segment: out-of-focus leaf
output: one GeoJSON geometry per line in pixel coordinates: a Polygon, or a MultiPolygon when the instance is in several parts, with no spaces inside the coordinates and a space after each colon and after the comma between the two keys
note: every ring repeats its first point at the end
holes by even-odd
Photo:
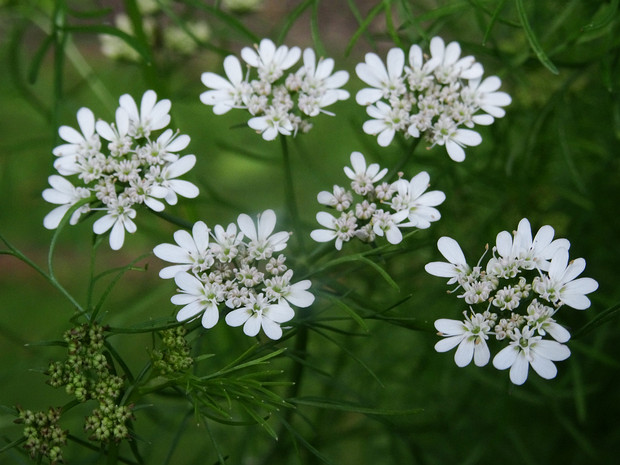
{"type": "Polygon", "coordinates": [[[581,30],[585,32],[603,28],[612,23],[614,20],[618,18],[618,8],[620,4],[620,0],[613,0],[608,4],[602,5],[593,17],[591,22],[583,26],[581,30]]]}
{"type": "Polygon", "coordinates": [[[364,406],[345,401],[316,397],[303,397],[301,398],[289,399],[290,402],[299,405],[304,405],[333,410],[337,410],[364,414],[369,415],[408,415],[421,413],[425,409],[419,408],[394,409],[374,408],[364,406]]]}
{"type": "Polygon", "coordinates": [[[539,60],[550,72],[557,75],[559,72],[557,68],[551,61],[544,51],[537,38],[529,22],[525,8],[522,0],[515,0],[520,21],[532,49],[539,60]]]}

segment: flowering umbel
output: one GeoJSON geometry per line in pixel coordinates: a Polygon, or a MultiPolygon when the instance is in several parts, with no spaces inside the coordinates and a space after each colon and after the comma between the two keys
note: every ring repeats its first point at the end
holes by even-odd
{"type": "Polygon", "coordinates": [[[212,106],[215,114],[223,114],[234,108],[247,110],[252,117],[248,121],[248,125],[262,135],[265,140],[274,140],[279,134],[287,136],[309,131],[313,125],[308,119],[323,113],[333,115],[324,108],[340,100],[346,100],[350,94],[341,88],[348,80],[349,76],[346,71],[333,72],[334,60],[330,58],[317,58],[313,49],[307,47],[303,52],[298,47],[276,46],[270,39],[264,39],[254,48],[246,47],[241,50],[241,56],[248,69],[245,73],[238,58],[233,55],[227,56],[223,62],[226,79],[212,72],[203,72],[202,83],[211,90],[202,93],[200,99],[204,104],[212,106]],[[291,71],[301,57],[303,64],[294,71],[291,71]]]}
{"type": "Polygon", "coordinates": [[[491,125],[495,118],[503,117],[505,113],[503,107],[511,103],[510,95],[498,91],[501,81],[496,75],[483,79],[483,68],[472,56],[460,57],[461,49],[456,41],[446,45],[441,37],[433,37],[430,43],[430,58],[425,56],[418,45],[412,45],[409,51],[407,64],[403,50],[394,47],[387,54],[387,67],[375,53],[366,53],[365,62],[356,65],[356,72],[359,78],[370,86],[359,91],[356,96],[357,103],[365,106],[370,119],[363,124],[364,133],[378,136],[379,146],[388,146],[392,141],[396,132],[401,132],[407,137],[424,137],[431,146],[444,145],[450,157],[455,161],[464,161],[465,155],[463,147],[480,145],[482,139],[478,132],[471,129],[476,125],[491,125]]]}
{"type": "Polygon", "coordinates": [[[110,231],[109,243],[112,249],[117,250],[124,244],[125,232],[134,233],[137,229],[133,220],[137,214],[136,207],[144,205],[154,211],[161,212],[165,207],[164,201],[172,206],[178,202],[178,196],[193,198],[198,195],[198,189],[194,184],[177,178],[191,170],[197,159],[193,154],[182,156],[178,154],[189,145],[190,137],[168,129],[161,132],[170,122],[169,111],[172,103],[166,99],[158,101],[154,91],[150,90],[144,93],[139,109],[133,98],[127,94],[121,96],[115,123],[96,121],[93,112],[87,108],[82,108],[76,113],[80,131],[68,126],[59,127],[59,135],[66,143],[56,147],[52,153],[57,157],[53,165],[59,174],[48,177],[51,188],[43,190],[43,198],[48,202],[59,205],[44,218],[44,227],[54,230],[68,211],[77,204],[82,204],[71,216],[69,224],[76,224],[83,214],[93,211],[103,211],[105,215],[94,221],[93,230],[97,235],[110,231]],[[75,186],[68,178],[74,178],[79,185],[75,186]]]}
{"type": "Polygon", "coordinates": [[[293,283],[293,271],[285,265],[286,258],[283,254],[275,255],[285,249],[290,235],[287,231],[273,233],[276,223],[276,216],[274,210],[267,210],[257,217],[257,224],[246,214],[239,215],[236,223],[230,224],[225,228],[217,224],[212,230],[202,221],[195,223],[191,233],[181,230],[174,234],[175,244],[160,244],[154,248],[154,254],[161,259],[174,264],[160,270],[160,277],[166,279],[174,278],[179,292],[171,298],[172,303],[182,307],[177,314],[177,321],[186,321],[200,317],[203,328],[212,328],[219,322],[221,310],[227,309],[225,320],[228,325],[235,327],[243,325],[244,334],[255,337],[261,329],[271,339],[279,339],[282,335],[281,324],[291,320],[295,314],[292,306],[309,307],[314,301],[314,297],[308,290],[311,284],[308,279],[293,283]]]}
{"type": "Polygon", "coordinates": [[[486,342],[491,338],[505,345],[493,358],[493,366],[501,370],[510,368],[510,380],[519,386],[526,381],[530,365],[542,378],[549,379],[556,377],[557,369],[553,362],[564,360],[570,356],[570,351],[565,344],[570,338],[569,331],[557,322],[556,315],[564,306],[582,310],[590,307],[590,300],[585,296],[598,288],[598,283],[591,278],[577,278],[585,268],[585,259],[578,258],[568,263],[570,242],[565,239],[554,239],[554,229],[548,225],[541,227],[533,239],[529,221],[524,217],[513,234],[503,231],[498,234],[491,256],[484,269],[479,263],[473,267],[469,266],[459,245],[454,239],[445,236],[439,239],[438,248],[448,262],[433,262],[426,265],[426,271],[433,275],[450,279],[447,284],[457,284],[456,290],[461,289],[460,297],[469,305],[470,312],[464,312],[465,320],[440,319],[435,322],[435,327],[444,338],[434,346],[437,351],[444,352],[458,346],[454,359],[459,367],[467,365],[473,360],[477,366],[484,366],[490,361],[490,352],[486,342]]]}
{"type": "Polygon", "coordinates": [[[313,230],[310,237],[318,242],[328,242],[334,239],[336,249],[341,250],[343,243],[357,237],[364,242],[374,242],[377,236],[385,236],[389,243],[398,245],[403,239],[401,228],[415,227],[422,229],[430,227],[430,223],[439,220],[441,215],[435,207],[445,201],[445,194],[440,191],[426,192],[431,177],[425,172],[419,173],[410,180],[400,179],[392,183],[385,182],[379,183],[387,173],[387,168],[381,169],[378,164],[373,163],[367,166],[365,158],[361,152],[353,152],[350,157],[351,167],[344,167],[345,175],[351,180],[349,189],[334,184],[333,192],[323,191],[317,195],[318,202],[339,212],[336,216],[324,211],[317,213],[316,218],[319,224],[325,228],[313,230]],[[354,203],[354,194],[359,200],[354,203]]]}

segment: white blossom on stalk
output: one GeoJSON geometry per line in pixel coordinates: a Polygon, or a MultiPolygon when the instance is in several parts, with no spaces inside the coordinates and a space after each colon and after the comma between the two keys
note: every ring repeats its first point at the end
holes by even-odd
{"type": "Polygon", "coordinates": [[[123,246],[126,231],[133,234],[137,228],[135,224],[132,220],[136,217],[136,211],[132,208],[131,203],[125,196],[120,196],[107,207],[107,214],[97,220],[93,225],[93,231],[97,234],[101,235],[111,229],[109,240],[110,247],[114,250],[118,250],[123,246]]]}
{"type": "Polygon", "coordinates": [[[87,108],[80,108],[77,113],[77,120],[81,133],[71,127],[62,125],[59,129],[59,136],[67,143],[58,146],[53,150],[53,154],[58,157],[54,163],[54,167],[61,175],[66,176],[80,173],[83,169],[79,163],[82,159],[86,159],[98,153],[101,146],[99,135],[95,132],[95,118],[93,112],[87,108]]]}
{"type": "Polygon", "coordinates": [[[553,239],[555,231],[549,224],[541,227],[536,234],[533,240],[530,224],[528,218],[523,218],[519,223],[515,236],[514,242],[515,246],[514,254],[520,261],[522,267],[526,269],[532,269],[537,268],[544,271],[548,271],[551,259],[559,248],[570,249],[570,242],[565,238],[553,239]]]}
{"type": "Polygon", "coordinates": [[[273,210],[268,209],[258,216],[256,226],[253,220],[246,214],[239,214],[237,221],[240,229],[243,233],[250,241],[248,245],[248,252],[251,257],[259,259],[267,259],[271,257],[273,253],[285,249],[289,237],[289,233],[284,231],[272,234],[276,224],[276,215],[273,210]]]}
{"type": "Polygon", "coordinates": [[[139,110],[135,101],[131,95],[127,94],[122,95],[119,100],[120,105],[127,113],[129,117],[129,134],[135,137],[149,137],[151,132],[166,127],[170,122],[170,117],[169,113],[171,106],[170,100],[166,99],[158,101],[156,93],[152,90],[148,90],[143,95],[139,110]]]}
{"type": "Polygon", "coordinates": [[[163,279],[169,279],[174,278],[177,273],[191,271],[195,273],[200,273],[205,271],[213,265],[214,259],[209,243],[209,229],[204,222],[198,221],[193,225],[191,234],[184,230],[179,230],[175,232],[173,236],[177,245],[167,243],[158,245],[153,249],[153,253],[162,260],[176,264],[160,269],[159,276],[163,279]]]}
{"type": "Polygon", "coordinates": [[[470,129],[461,129],[456,125],[454,121],[449,118],[443,116],[433,125],[432,132],[432,142],[441,146],[445,146],[449,156],[453,161],[462,162],[465,158],[464,146],[478,146],[482,141],[480,134],[470,129]]]}
{"type": "Polygon", "coordinates": [[[266,336],[274,340],[280,339],[282,335],[282,331],[280,324],[291,320],[294,316],[294,312],[289,305],[271,302],[261,293],[257,295],[251,294],[246,305],[227,314],[225,319],[227,324],[234,327],[243,325],[243,330],[245,334],[252,337],[257,335],[262,328],[266,336]]]}
{"type": "Polygon", "coordinates": [[[484,315],[472,313],[469,317],[465,312],[465,321],[446,319],[439,319],[435,321],[434,326],[444,338],[439,341],[434,345],[437,352],[446,352],[458,346],[454,358],[455,362],[459,367],[463,367],[469,364],[473,359],[476,366],[480,367],[486,365],[490,358],[490,352],[486,342],[491,331],[491,327],[488,320],[484,315]]]}
{"type": "Polygon", "coordinates": [[[438,240],[437,245],[440,252],[449,262],[432,262],[425,265],[425,269],[429,274],[440,277],[445,277],[449,278],[448,285],[459,282],[463,279],[471,272],[471,268],[467,263],[464,255],[457,241],[447,236],[443,236],[438,240]]]}
{"type": "Polygon", "coordinates": [[[363,131],[368,134],[373,135],[378,135],[377,141],[380,146],[385,147],[391,143],[397,131],[405,131],[408,126],[409,118],[409,114],[406,110],[397,107],[395,108],[382,101],[378,101],[373,104],[366,107],[367,114],[373,119],[363,122],[363,131]]]}
{"type": "Polygon", "coordinates": [[[375,163],[373,163],[367,166],[364,156],[362,153],[355,151],[351,153],[350,159],[352,168],[345,166],[344,171],[348,178],[352,180],[351,184],[354,191],[360,195],[364,195],[374,189],[374,184],[383,178],[387,173],[387,168],[381,169],[379,165],[375,163]]]}
{"type": "Polygon", "coordinates": [[[425,229],[430,227],[430,223],[438,220],[442,217],[439,212],[435,207],[443,203],[446,197],[444,193],[438,190],[426,192],[430,182],[430,177],[428,173],[424,171],[419,173],[410,180],[400,179],[394,183],[397,190],[397,192],[389,203],[395,211],[407,210],[408,214],[409,226],[425,229]]]}
{"type": "Polygon", "coordinates": [[[461,50],[458,42],[451,42],[446,46],[442,38],[436,36],[431,39],[430,44],[431,59],[429,61],[429,68],[432,68],[439,81],[443,83],[448,83],[460,78],[463,79],[476,79],[483,75],[483,69],[481,65],[475,62],[474,56],[460,57],[461,50]]]}
{"type": "Polygon", "coordinates": [[[223,114],[234,108],[242,108],[245,106],[244,101],[244,94],[247,90],[241,65],[237,57],[230,55],[225,58],[223,64],[227,80],[216,74],[211,72],[206,72],[202,74],[201,79],[204,85],[212,90],[205,91],[200,96],[200,100],[207,105],[212,105],[214,114],[219,115],[223,114]]]}
{"type": "Polygon", "coordinates": [[[131,148],[132,140],[129,134],[129,116],[126,110],[120,107],[116,111],[116,124],[111,124],[102,120],[96,121],[96,131],[101,137],[108,141],[108,148],[113,156],[121,156],[127,154],[131,148]]]}
{"type": "Polygon", "coordinates": [[[201,281],[194,276],[186,272],[180,272],[175,275],[174,280],[181,293],[172,296],[171,302],[176,305],[184,305],[177,314],[177,321],[185,321],[193,318],[202,312],[201,322],[202,326],[208,329],[213,327],[219,321],[219,313],[218,304],[223,301],[224,293],[220,285],[213,283],[205,283],[201,281]]]}
{"type": "Polygon", "coordinates": [[[265,286],[264,290],[267,296],[277,299],[278,303],[282,303],[291,304],[301,308],[309,307],[314,302],[315,298],[313,294],[307,291],[311,285],[310,280],[303,280],[291,285],[291,281],[293,274],[293,270],[288,270],[281,275],[274,276],[264,281],[265,286]]]}
{"type": "MultiPolygon", "coordinates": [[[[485,114],[477,114],[472,117],[472,123],[483,125],[489,125],[493,123],[495,118],[500,118],[506,115],[503,108],[511,103],[511,98],[506,92],[497,92],[501,85],[501,80],[496,76],[491,76],[482,80],[481,77],[470,80],[462,92],[462,96],[465,103],[471,104],[485,112],[485,114]]],[[[470,127],[474,127],[471,123],[470,127]]]]}
{"type": "Polygon", "coordinates": [[[290,119],[288,114],[284,109],[272,106],[266,109],[264,116],[255,116],[248,121],[248,126],[260,133],[265,140],[270,141],[275,139],[280,134],[287,136],[292,134],[295,129],[290,119]]]}
{"type": "Polygon", "coordinates": [[[317,222],[326,229],[316,229],[311,232],[311,238],[317,242],[329,242],[335,239],[335,246],[337,250],[341,250],[343,243],[348,241],[356,235],[357,226],[355,217],[352,212],[342,212],[339,218],[336,218],[332,215],[326,212],[318,212],[316,216],[317,222]]]}
{"type": "Polygon", "coordinates": [[[372,218],[373,232],[378,236],[385,236],[390,244],[397,244],[401,242],[403,237],[399,227],[401,224],[408,216],[408,211],[403,210],[395,213],[390,213],[383,210],[378,210],[373,214],[372,218]]]}
{"type": "MultiPolygon", "coordinates": [[[[44,190],[42,194],[43,198],[48,202],[59,205],[45,216],[43,223],[45,228],[50,229],[56,229],[64,216],[70,208],[80,201],[91,196],[91,192],[87,188],[77,187],[63,177],[58,175],[52,175],[47,179],[51,187],[44,190]]],[[[90,210],[88,205],[84,205],[73,212],[69,221],[71,225],[76,224],[82,214],[86,213],[90,210]]]]}
{"type": "Polygon", "coordinates": [[[288,48],[284,45],[278,47],[269,39],[264,38],[255,48],[245,47],[241,50],[242,59],[250,66],[257,68],[260,78],[271,83],[283,76],[283,72],[293,66],[299,59],[301,55],[301,50],[297,47],[288,48]]]}
{"type": "Polygon", "coordinates": [[[494,367],[500,370],[510,369],[510,379],[513,384],[522,385],[527,379],[530,365],[543,379],[553,379],[557,374],[557,368],[553,362],[567,359],[570,355],[570,350],[565,346],[555,341],[543,340],[541,336],[534,336],[534,330],[526,326],[521,329],[515,328],[508,346],[497,353],[493,360],[494,367]]]}
{"type": "Polygon", "coordinates": [[[161,172],[155,179],[159,185],[167,190],[165,197],[166,202],[171,205],[175,205],[178,201],[178,195],[187,198],[194,198],[198,196],[199,192],[198,188],[191,182],[184,180],[176,179],[185,174],[192,169],[196,162],[196,156],[191,154],[182,157],[172,163],[165,165],[161,172]]]}
{"type": "Polygon", "coordinates": [[[586,294],[593,292],[598,288],[598,282],[591,278],[583,278],[575,279],[584,271],[586,263],[583,258],[578,258],[568,263],[569,255],[566,249],[561,248],[557,250],[551,260],[548,272],[548,276],[536,277],[533,283],[533,290],[544,299],[556,305],[564,304],[576,309],[581,310],[587,309],[591,303],[586,294]]]}
{"type": "Polygon", "coordinates": [[[317,64],[315,51],[310,48],[306,48],[303,53],[303,65],[295,75],[300,79],[300,90],[306,95],[317,99],[317,106],[311,111],[305,113],[309,116],[317,116],[322,109],[340,100],[345,100],[349,98],[349,92],[340,88],[349,80],[349,74],[345,71],[338,71],[332,74],[334,66],[334,60],[330,58],[320,58],[317,64]]]}
{"type": "Polygon", "coordinates": [[[404,70],[405,56],[403,51],[397,48],[393,48],[388,52],[386,61],[387,67],[378,55],[372,52],[365,55],[365,62],[356,65],[356,73],[360,79],[371,87],[360,90],[356,96],[357,103],[365,106],[376,102],[382,98],[398,97],[402,95],[406,92],[402,75],[404,70]]]}
{"type": "Polygon", "coordinates": [[[210,247],[213,253],[220,262],[225,263],[229,263],[238,255],[243,237],[243,233],[237,231],[237,226],[234,222],[227,226],[226,230],[221,226],[217,224],[212,232],[214,242],[211,243],[210,247]]]}

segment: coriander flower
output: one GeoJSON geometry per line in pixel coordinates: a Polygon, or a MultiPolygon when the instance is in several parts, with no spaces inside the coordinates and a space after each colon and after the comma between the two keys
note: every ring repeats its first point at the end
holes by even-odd
{"type": "Polygon", "coordinates": [[[88,158],[98,153],[101,146],[99,136],[95,130],[95,118],[93,112],[87,108],[80,108],[77,113],[77,119],[81,132],[71,127],[62,125],[59,129],[59,135],[66,143],[54,148],[53,154],[58,157],[54,163],[55,169],[63,176],[71,175],[79,173],[82,169],[79,163],[82,159],[88,158]]]}
{"type": "Polygon", "coordinates": [[[237,221],[240,229],[243,233],[250,241],[247,247],[250,257],[258,259],[267,259],[271,257],[273,253],[283,250],[286,246],[289,237],[289,233],[284,231],[276,233],[272,235],[276,222],[276,216],[274,210],[268,209],[258,216],[257,225],[255,225],[252,219],[246,214],[239,214],[237,221]]]}
{"type": "Polygon", "coordinates": [[[430,228],[430,223],[439,220],[441,216],[438,210],[434,207],[440,205],[446,198],[444,193],[438,190],[434,191],[426,192],[430,181],[430,177],[428,173],[424,171],[419,173],[410,180],[400,179],[394,183],[397,189],[397,193],[388,204],[397,211],[406,210],[408,214],[408,226],[412,226],[422,229],[430,228]]]}
{"type": "Polygon", "coordinates": [[[591,303],[585,295],[594,292],[598,287],[598,282],[591,278],[583,278],[575,279],[584,271],[586,263],[583,258],[578,258],[568,263],[569,255],[566,249],[561,248],[556,251],[551,260],[548,272],[548,276],[536,277],[533,283],[533,290],[544,299],[556,305],[560,305],[564,304],[576,309],[581,310],[587,309],[591,303]]]}
{"type": "Polygon", "coordinates": [[[206,72],[202,74],[201,79],[204,85],[212,90],[203,92],[200,96],[200,100],[207,105],[212,105],[214,114],[219,115],[223,114],[234,108],[240,108],[244,106],[244,77],[240,62],[235,56],[231,55],[225,58],[223,64],[228,81],[217,74],[210,72],[206,72]]]}
{"type": "Polygon", "coordinates": [[[390,213],[383,210],[377,210],[372,217],[373,232],[378,236],[385,236],[390,244],[397,244],[401,242],[403,237],[399,227],[401,224],[408,216],[408,211],[404,210],[394,213],[390,213]]]}
{"type": "Polygon", "coordinates": [[[251,118],[248,122],[248,126],[262,135],[263,139],[270,141],[275,139],[279,134],[286,135],[291,135],[295,129],[287,113],[282,108],[274,107],[270,107],[265,110],[265,115],[251,118]]]}
{"type": "Polygon", "coordinates": [[[376,102],[382,98],[397,97],[403,95],[406,91],[402,77],[404,68],[405,56],[403,51],[397,48],[393,48],[387,53],[387,68],[382,61],[379,56],[374,53],[367,53],[365,56],[365,62],[357,64],[355,69],[357,74],[360,79],[371,87],[360,90],[356,95],[356,100],[358,104],[365,106],[376,102]]]}
{"type": "Polygon", "coordinates": [[[315,298],[313,294],[307,291],[311,285],[311,280],[303,280],[293,284],[290,283],[293,275],[293,270],[288,270],[281,275],[277,275],[263,281],[266,287],[262,289],[268,296],[277,299],[277,303],[291,304],[301,308],[309,307],[314,302],[315,298]]]}
{"type": "Polygon", "coordinates": [[[567,359],[570,355],[570,350],[565,346],[555,341],[543,340],[541,336],[534,336],[534,330],[526,326],[521,330],[515,328],[508,346],[497,353],[493,360],[494,367],[501,370],[510,368],[510,381],[517,385],[521,385],[526,381],[528,374],[529,365],[544,379],[553,379],[557,374],[557,369],[553,362],[567,359]]]}
{"type": "Polygon", "coordinates": [[[409,113],[405,110],[401,108],[394,108],[382,101],[378,101],[371,105],[367,106],[366,111],[373,119],[364,122],[363,127],[363,131],[367,134],[374,135],[378,135],[377,141],[380,146],[387,147],[392,141],[397,131],[403,131],[408,127],[409,113]]]}
{"type": "Polygon", "coordinates": [[[527,218],[523,218],[519,223],[517,231],[515,235],[514,244],[515,249],[514,253],[519,259],[523,267],[527,269],[537,268],[548,272],[551,259],[559,248],[570,249],[570,242],[566,239],[557,239],[553,240],[554,234],[554,229],[549,225],[542,226],[538,231],[532,241],[531,227],[527,218]]]}
{"type": "Polygon", "coordinates": [[[191,270],[196,273],[200,273],[205,271],[213,265],[214,261],[213,255],[209,246],[209,229],[204,222],[198,221],[193,225],[191,236],[187,231],[183,230],[176,231],[173,236],[177,245],[167,243],[158,245],[153,249],[153,253],[159,258],[166,261],[177,265],[168,266],[160,270],[159,275],[162,279],[168,279],[173,278],[180,272],[185,272],[191,270]]]}
{"type": "Polygon", "coordinates": [[[467,263],[464,255],[457,241],[449,237],[443,236],[438,240],[437,245],[440,252],[449,262],[432,262],[425,265],[425,269],[429,274],[440,277],[445,277],[449,278],[448,285],[459,282],[471,272],[471,269],[467,263]]]}
{"type": "Polygon", "coordinates": [[[216,325],[219,319],[219,313],[218,304],[224,300],[224,292],[220,284],[214,283],[204,283],[191,274],[184,272],[180,272],[175,275],[174,279],[181,293],[175,295],[171,298],[171,302],[176,305],[184,305],[177,314],[177,322],[189,320],[202,313],[201,322],[202,326],[207,329],[211,328],[216,325]]]}
{"type": "Polygon", "coordinates": [[[344,166],[344,171],[347,177],[352,180],[351,186],[355,192],[361,195],[364,195],[374,189],[373,184],[383,178],[387,173],[387,168],[381,169],[379,165],[375,163],[373,163],[367,166],[364,156],[362,153],[355,151],[351,153],[350,159],[352,167],[344,166]]]}
{"type": "Polygon", "coordinates": [[[131,95],[127,94],[122,95],[119,100],[120,106],[128,113],[130,126],[129,134],[137,138],[144,137],[149,137],[151,132],[166,127],[170,121],[170,117],[169,113],[171,106],[170,100],[165,99],[158,102],[156,92],[149,90],[143,94],[139,111],[135,101],[131,95]]]}
{"type": "Polygon", "coordinates": [[[475,62],[474,57],[470,56],[460,58],[461,49],[458,42],[451,42],[446,46],[442,38],[438,37],[433,37],[430,42],[430,47],[431,57],[429,65],[433,70],[440,82],[445,83],[453,82],[457,79],[476,79],[483,75],[483,69],[481,65],[475,62]]]}
{"type": "Polygon", "coordinates": [[[465,102],[473,104],[487,114],[477,114],[472,117],[472,124],[487,125],[492,124],[495,118],[500,118],[505,116],[505,111],[502,107],[509,105],[512,101],[510,96],[504,92],[497,92],[501,85],[501,81],[499,77],[495,76],[491,76],[482,80],[481,77],[470,80],[467,87],[463,89],[462,95],[465,102]]]}
{"type": "Polygon", "coordinates": [[[199,192],[198,188],[191,182],[185,180],[175,179],[185,174],[192,169],[196,162],[196,156],[192,154],[181,157],[173,163],[165,165],[160,174],[154,177],[159,185],[166,189],[165,199],[168,204],[175,205],[178,201],[177,195],[187,198],[194,198],[198,196],[199,192]]]}
{"type": "Polygon", "coordinates": [[[111,229],[109,240],[110,247],[114,250],[119,250],[122,246],[124,242],[125,232],[134,233],[137,228],[135,224],[132,220],[136,217],[136,211],[131,207],[131,203],[127,197],[121,195],[115,200],[111,202],[107,209],[107,214],[96,221],[93,225],[93,232],[100,235],[105,233],[111,229]]]}
{"type": "MultiPolygon", "coordinates": [[[[76,187],[63,177],[56,175],[52,175],[47,179],[51,187],[44,190],[42,194],[44,199],[48,202],[59,205],[45,216],[43,223],[45,228],[50,229],[56,229],[64,216],[68,211],[72,207],[78,202],[91,196],[90,190],[80,187],[76,187]]],[[[84,205],[76,210],[71,216],[69,223],[75,225],[83,213],[87,213],[90,210],[88,205],[84,205]]]]}
{"type": "Polygon", "coordinates": [[[256,336],[262,328],[266,336],[273,340],[281,339],[282,331],[280,324],[291,320],[294,316],[294,312],[290,306],[283,304],[273,303],[266,298],[264,294],[261,293],[257,295],[251,294],[248,299],[248,303],[241,308],[232,311],[226,315],[225,320],[228,325],[235,327],[243,325],[243,330],[245,334],[251,337],[256,336]]]}
{"type": "Polygon", "coordinates": [[[289,48],[283,45],[278,47],[269,39],[264,38],[254,49],[249,47],[244,47],[241,51],[242,59],[250,66],[258,69],[259,76],[267,82],[272,83],[281,77],[284,71],[293,66],[299,59],[301,55],[301,50],[297,47],[289,48]]]}
{"type": "Polygon", "coordinates": [[[468,146],[478,146],[482,141],[480,134],[470,129],[460,129],[454,121],[446,116],[442,116],[433,126],[432,140],[433,144],[437,144],[441,146],[445,146],[449,156],[453,161],[462,162],[465,158],[465,152],[463,147],[468,146]]]}
{"type": "Polygon", "coordinates": [[[487,344],[488,334],[491,333],[491,327],[488,320],[484,315],[472,313],[469,317],[465,311],[465,320],[461,321],[449,319],[440,319],[435,321],[434,326],[444,338],[435,344],[435,350],[438,352],[446,352],[458,346],[454,356],[454,359],[458,367],[463,367],[469,364],[473,359],[476,366],[480,367],[486,365],[490,358],[490,352],[487,344]]]}
{"type": "Polygon", "coordinates": [[[335,246],[337,250],[341,250],[343,243],[348,241],[356,235],[357,224],[355,216],[350,212],[342,212],[338,219],[326,212],[318,212],[316,216],[317,222],[328,229],[316,229],[311,232],[311,238],[317,242],[329,242],[335,239],[335,246]]]}

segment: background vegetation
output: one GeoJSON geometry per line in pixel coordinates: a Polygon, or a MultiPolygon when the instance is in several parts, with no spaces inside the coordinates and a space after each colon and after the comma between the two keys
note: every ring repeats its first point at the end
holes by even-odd
{"type": "MultiPolygon", "coordinates": [[[[150,44],[140,27],[143,18],[135,1],[18,0],[1,2],[0,18],[0,232],[37,264],[44,265],[52,233],[43,228],[42,219],[51,208],[40,196],[53,169],[51,149],[60,143],[56,130],[61,124],[75,125],[75,113],[82,105],[111,120],[120,94],[129,93],[138,98],[150,87],[172,101],[173,125],[193,138],[189,148],[199,159],[189,178],[201,188],[201,196],[165,211],[191,221],[226,224],[243,212],[254,214],[269,207],[284,212],[284,182],[279,144],[264,141],[245,126],[243,115],[233,112],[217,117],[199,101],[202,71],[220,72],[223,57],[266,36],[286,45],[311,46],[352,73],[347,89],[353,94],[362,86],[352,70],[366,52],[419,43],[425,48],[433,35],[460,42],[465,54],[472,54],[484,65],[486,75],[497,74],[513,99],[505,118],[482,130],[483,144],[468,150],[463,164],[452,163],[442,147],[418,149],[403,169],[409,176],[427,169],[435,188],[446,192],[441,221],[407,239],[382,264],[398,287],[391,287],[372,269],[349,262],[313,278],[313,285],[346,294],[347,309],[322,297],[314,308],[298,310],[295,323],[307,330],[266,349],[287,348],[268,368],[284,372],[273,379],[297,384],[273,388],[296,408],[282,408],[261,425],[253,421],[233,426],[210,421],[197,422],[190,407],[173,396],[148,399],[136,414],[134,439],[144,463],[345,464],[550,464],[614,463],[620,438],[620,363],[618,202],[620,198],[620,38],[619,1],[437,0],[264,1],[256,11],[238,14],[215,2],[188,0],[161,3],[160,25],[187,24],[189,18],[205,18],[212,32],[189,57],[166,50],[159,39],[150,44]],[[559,364],[558,378],[547,382],[532,374],[524,386],[513,387],[506,374],[490,366],[457,368],[450,354],[435,353],[434,319],[458,317],[463,310],[440,279],[425,274],[423,264],[440,258],[434,244],[442,234],[456,238],[473,262],[501,229],[512,230],[524,216],[537,228],[548,223],[571,242],[571,256],[587,259],[585,274],[600,282],[590,310],[564,312],[572,333],[570,359],[559,364]],[[138,61],[117,61],[100,53],[100,33],[117,34],[137,49],[138,61]],[[111,18],[120,10],[128,13],[136,30],[130,38],[114,31],[111,18]]],[[[13,257],[0,254],[0,405],[39,409],[67,403],[67,394],[44,384],[48,361],[62,356],[63,349],[39,344],[60,338],[74,313],[68,302],[37,273],[13,257]]],[[[353,99],[333,105],[337,117],[317,117],[314,130],[290,143],[295,187],[307,231],[315,228],[316,193],[343,181],[342,169],[354,149],[385,166],[394,165],[409,142],[400,139],[384,150],[360,130],[366,115],[353,99]]],[[[173,285],[156,277],[162,264],[150,254],[118,284],[104,306],[105,324],[123,328],[173,315],[173,285]]],[[[57,279],[78,299],[86,299],[93,221],[65,229],[56,248],[57,279]]],[[[153,215],[138,214],[138,233],[128,237],[121,252],[99,248],[96,267],[101,270],[125,265],[170,238],[177,227],[153,215]]],[[[223,324],[212,330],[191,332],[192,354],[214,354],[203,369],[215,372],[257,343],[223,324]]],[[[156,340],[151,334],[115,334],[110,341],[132,370],[139,372],[156,340]]],[[[102,454],[70,440],[65,456],[70,464],[106,463],[102,454]]],[[[1,440],[7,445],[22,434],[10,407],[0,415],[1,440]]],[[[1,454],[2,464],[30,462],[18,447],[1,454]]],[[[84,415],[76,414],[62,425],[79,433],[84,415]]],[[[136,460],[124,445],[120,456],[136,460]]],[[[298,265],[311,269],[314,264],[301,258],[298,265]]]]}

